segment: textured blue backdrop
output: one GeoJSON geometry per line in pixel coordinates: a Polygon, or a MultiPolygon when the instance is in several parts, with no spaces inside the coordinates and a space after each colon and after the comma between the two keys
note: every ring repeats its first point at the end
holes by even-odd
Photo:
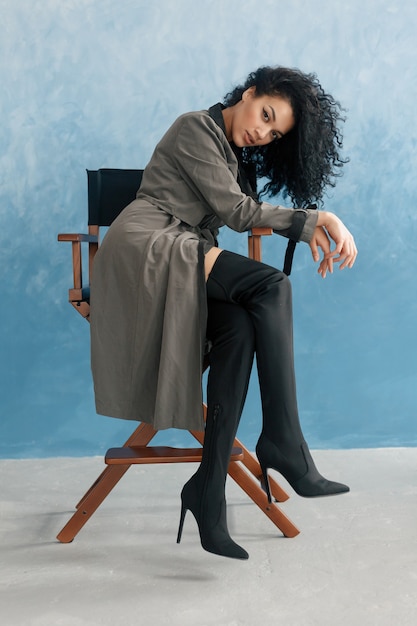
{"type": "MultiPolygon", "coordinates": [[[[345,130],[345,149],[351,160],[342,179],[326,200],[326,209],[336,211],[355,232],[360,253],[355,269],[320,281],[306,246],[298,248],[293,272],[296,356],[300,409],[306,435],[312,447],[346,447],[416,445],[417,324],[416,273],[417,255],[416,180],[417,6],[414,0],[291,0],[227,0],[125,1],[101,0],[0,0],[1,19],[0,56],[1,147],[0,160],[1,359],[0,366],[1,396],[0,457],[96,454],[127,437],[133,424],[95,415],[89,366],[88,326],[65,301],[71,276],[69,245],[56,243],[57,232],[85,231],[86,167],[144,167],[158,138],[180,112],[208,107],[260,64],[283,64],[317,72],[324,87],[340,99],[349,112],[345,130]]],[[[260,423],[258,393],[252,384],[240,432],[249,446],[254,446],[260,423]]],[[[265,261],[281,266],[284,242],[275,237],[265,244],[265,261]]],[[[222,235],[222,246],[245,253],[247,237],[229,232],[222,235]]],[[[186,442],[182,431],[168,431],[162,439],[171,443],[186,442]]]]}

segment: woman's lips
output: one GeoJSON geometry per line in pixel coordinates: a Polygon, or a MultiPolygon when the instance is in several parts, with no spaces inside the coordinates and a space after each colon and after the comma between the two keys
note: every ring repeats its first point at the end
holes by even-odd
{"type": "Polygon", "coordinates": [[[248,131],[245,131],[245,143],[250,144],[248,145],[252,145],[256,142],[255,141],[252,137],[248,131]]]}

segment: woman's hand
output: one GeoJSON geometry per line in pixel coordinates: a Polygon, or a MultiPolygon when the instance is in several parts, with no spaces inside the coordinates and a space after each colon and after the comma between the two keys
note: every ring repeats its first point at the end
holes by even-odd
{"type": "Polygon", "coordinates": [[[351,268],[356,260],[357,250],[353,236],[340,219],[335,215],[331,213],[322,211],[318,215],[318,220],[310,245],[314,261],[318,262],[320,258],[319,248],[323,251],[323,257],[318,268],[318,272],[324,279],[328,273],[333,273],[333,263],[340,263],[340,269],[347,267],[351,268]],[[335,242],[335,249],[331,251],[331,241],[335,242]]]}

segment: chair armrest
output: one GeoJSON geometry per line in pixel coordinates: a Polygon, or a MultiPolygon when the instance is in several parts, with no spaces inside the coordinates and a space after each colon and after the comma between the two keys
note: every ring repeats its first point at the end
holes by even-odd
{"type": "Polygon", "coordinates": [[[89,289],[83,289],[82,253],[82,243],[87,243],[89,251],[89,282],[90,282],[92,267],[95,254],[97,251],[99,243],[98,228],[97,233],[91,232],[87,234],[79,233],[64,233],[58,234],[58,241],[66,241],[72,244],[73,287],[74,288],[69,290],[69,302],[80,301],[87,299],[87,293],[89,289]]]}
{"type": "Polygon", "coordinates": [[[253,235],[254,236],[268,236],[273,234],[273,229],[269,227],[258,227],[251,229],[249,232],[249,236],[253,235]]]}
{"type": "Polygon", "coordinates": [[[58,234],[58,241],[81,242],[98,243],[98,236],[89,234],[81,234],[77,233],[71,234],[66,233],[58,234]]]}
{"type": "Polygon", "coordinates": [[[273,234],[273,229],[268,227],[257,227],[248,231],[248,256],[254,260],[261,261],[262,255],[261,236],[269,236],[273,234]]]}

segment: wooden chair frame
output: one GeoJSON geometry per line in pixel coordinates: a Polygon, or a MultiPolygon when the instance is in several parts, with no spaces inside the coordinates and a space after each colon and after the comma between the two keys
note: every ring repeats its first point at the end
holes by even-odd
{"type": "MultiPolygon", "coordinates": [[[[132,465],[142,464],[200,462],[204,432],[190,431],[201,447],[196,448],[173,448],[165,446],[150,446],[149,444],[157,432],[150,424],[140,423],[122,447],[108,449],[105,458],[106,467],[84,495],[76,506],[76,511],[58,534],[57,539],[63,543],[71,542],[118,482],[132,465]]],[[[239,440],[235,439],[228,473],[250,498],[286,537],[295,537],[300,531],[275,502],[269,504],[262,482],[262,473],[258,460],[239,440]]],[[[58,234],[58,241],[72,242],[73,287],[69,289],[69,302],[88,322],[90,313],[89,296],[89,288],[94,258],[99,246],[99,225],[89,225],[87,234],[58,234]],[[82,244],[88,244],[88,287],[83,286],[82,244]]],[[[248,245],[249,257],[261,260],[261,236],[272,235],[272,228],[255,228],[249,232],[248,245]]],[[[280,503],[285,501],[290,497],[273,478],[269,478],[271,493],[276,501],[280,503]]]]}

